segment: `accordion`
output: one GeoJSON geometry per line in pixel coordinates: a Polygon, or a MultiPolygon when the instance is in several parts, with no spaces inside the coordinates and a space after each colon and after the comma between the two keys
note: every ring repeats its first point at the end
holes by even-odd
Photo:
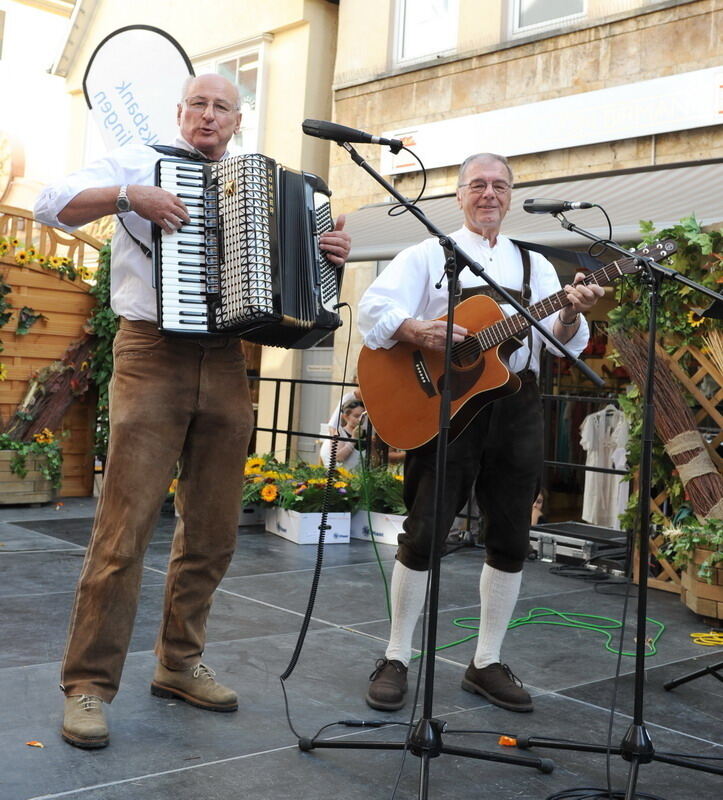
{"type": "Polygon", "coordinates": [[[218,162],[202,162],[179,158],[159,158],[156,169],[156,185],[177,195],[185,203],[192,221],[170,235],[153,226],[153,270],[157,299],[159,329],[168,333],[213,334],[234,334],[255,343],[290,348],[309,348],[340,326],[341,320],[335,309],[339,295],[341,271],[326,258],[317,241],[320,234],[333,229],[328,188],[319,176],[287,169],[260,153],[227,158],[218,162]]]}

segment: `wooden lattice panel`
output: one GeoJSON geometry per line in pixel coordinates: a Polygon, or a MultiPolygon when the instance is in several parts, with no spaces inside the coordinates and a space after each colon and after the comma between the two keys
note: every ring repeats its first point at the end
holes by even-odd
{"type": "MultiPolygon", "coordinates": [[[[664,356],[669,367],[687,394],[693,398],[695,405],[699,407],[694,413],[695,423],[708,429],[714,428],[711,441],[705,441],[712,460],[719,471],[723,473],[723,461],[716,451],[723,440],[723,375],[709,358],[697,348],[686,345],[680,347],[671,355],[664,356]]],[[[661,552],[664,540],[662,535],[658,534],[649,540],[651,558],[656,562],[662,572],[656,577],[649,577],[648,582],[651,587],[678,593],[682,590],[680,573],[672,566],[661,552]]],[[[662,513],[662,508],[667,496],[666,491],[662,491],[651,500],[651,512],[662,513]]],[[[635,581],[639,578],[637,558],[635,564],[635,581]]]]}
{"type": "Polygon", "coordinates": [[[85,267],[92,270],[98,265],[98,253],[103,243],[95,238],[79,231],[69,234],[59,229],[43,225],[33,219],[32,212],[0,204],[0,235],[10,239],[18,239],[18,249],[25,249],[31,245],[35,247],[38,253],[48,257],[55,256],[66,257],[73,262],[76,267],[85,267]]]}
{"type": "MultiPolygon", "coordinates": [[[[13,307],[13,318],[0,329],[0,336],[4,349],[0,355],[0,361],[7,367],[7,380],[0,382],[0,414],[4,422],[11,416],[26,393],[29,379],[34,372],[61,358],[70,344],[79,339],[96,300],[89,292],[90,285],[79,279],[73,280],[42,268],[36,262],[22,267],[15,263],[14,253],[32,245],[42,256],[64,256],[72,260],[76,267],[94,268],[102,243],[83,233],[70,234],[36,223],[28,211],[0,205],[0,236],[18,240],[18,246],[0,257],[0,274],[12,290],[7,299],[13,307]],[[47,317],[36,322],[26,335],[16,335],[17,311],[24,306],[28,306],[47,317]]],[[[94,396],[86,396],[72,403],[63,420],[63,429],[67,434],[63,441],[63,478],[60,492],[61,496],[87,496],[92,494],[94,460],[93,453],[95,414],[94,396]]]]}

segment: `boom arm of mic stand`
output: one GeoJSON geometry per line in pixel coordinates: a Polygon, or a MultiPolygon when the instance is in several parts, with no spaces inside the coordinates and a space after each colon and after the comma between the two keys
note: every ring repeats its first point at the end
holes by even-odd
{"type": "MultiPolygon", "coordinates": [[[[652,259],[641,257],[640,261],[645,262],[647,268],[656,272],[669,279],[674,280],[710,297],[715,301],[721,302],[721,295],[690,279],[681,273],[671,268],[658,263],[652,259]]],[[[590,232],[570,222],[561,212],[554,215],[565,229],[578,234],[594,242],[603,244],[609,249],[629,258],[631,253],[613,242],[602,240],[590,232]]]]}
{"type": "Polygon", "coordinates": [[[353,161],[367,172],[410,212],[414,214],[433,236],[438,239],[442,247],[453,252],[459,270],[466,266],[489,285],[533,327],[581,371],[585,377],[599,387],[604,386],[604,381],[597,375],[582,361],[576,357],[550,332],[543,326],[517,301],[508,293],[506,289],[495,282],[478,263],[473,260],[450,238],[434,225],[418,207],[412,204],[367,163],[349,143],[337,143],[348,152],[353,161]]]}

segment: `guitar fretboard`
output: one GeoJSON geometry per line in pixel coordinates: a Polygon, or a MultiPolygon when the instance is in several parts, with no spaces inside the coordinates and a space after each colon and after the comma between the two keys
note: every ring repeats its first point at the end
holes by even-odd
{"type": "MultiPolygon", "coordinates": [[[[518,313],[497,322],[473,335],[483,351],[490,349],[513,337],[525,332],[530,326],[526,318],[522,314],[518,313]]],[[[581,282],[587,285],[594,284],[605,286],[625,274],[636,270],[636,258],[631,257],[612,262],[586,276],[581,282]]],[[[532,317],[538,321],[571,304],[565,291],[562,290],[530,306],[527,310],[532,317]]],[[[458,344],[464,345],[465,341],[458,344]]]]}

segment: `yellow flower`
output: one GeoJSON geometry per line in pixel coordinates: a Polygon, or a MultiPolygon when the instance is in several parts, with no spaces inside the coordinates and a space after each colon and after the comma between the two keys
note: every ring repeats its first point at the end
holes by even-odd
{"type": "Polygon", "coordinates": [[[695,328],[703,324],[705,318],[699,314],[699,310],[693,309],[688,311],[687,320],[690,325],[695,328]]]}
{"type": "Polygon", "coordinates": [[[63,259],[57,256],[53,256],[48,259],[49,266],[54,269],[58,269],[62,265],[63,259]]]}
{"type": "Polygon", "coordinates": [[[268,484],[261,489],[260,495],[263,500],[267,502],[273,502],[277,498],[278,494],[278,490],[276,486],[272,484],[268,484]]]}
{"type": "Polygon", "coordinates": [[[16,238],[10,238],[9,241],[10,247],[14,248],[18,246],[19,242],[20,241],[16,238]]]}
{"type": "Polygon", "coordinates": [[[8,373],[6,365],[2,363],[0,363],[0,381],[4,381],[8,378],[8,373]]]}
{"type": "Polygon", "coordinates": [[[179,479],[175,478],[171,481],[171,483],[168,490],[169,493],[175,493],[177,489],[178,480],[179,479]]]}
{"type": "Polygon", "coordinates": [[[333,484],[333,488],[338,489],[342,488],[346,488],[348,486],[348,482],[338,481],[333,484]]]}
{"type": "Polygon", "coordinates": [[[337,474],[342,478],[349,480],[353,477],[351,472],[343,467],[339,466],[337,468],[337,474]]]}
{"type": "Polygon", "coordinates": [[[1,241],[3,242],[0,242],[0,255],[4,255],[7,251],[9,249],[8,245],[5,241],[1,241]]]}
{"type": "Polygon", "coordinates": [[[29,255],[27,251],[23,250],[19,250],[15,255],[15,260],[17,264],[22,265],[28,263],[29,255]]]}
{"type": "Polygon", "coordinates": [[[37,260],[38,262],[41,266],[45,265],[47,261],[46,257],[41,255],[42,256],[38,256],[37,260]]]}
{"type": "Polygon", "coordinates": [[[37,253],[37,252],[35,247],[31,245],[27,249],[27,253],[30,258],[36,257],[37,253]]]}

